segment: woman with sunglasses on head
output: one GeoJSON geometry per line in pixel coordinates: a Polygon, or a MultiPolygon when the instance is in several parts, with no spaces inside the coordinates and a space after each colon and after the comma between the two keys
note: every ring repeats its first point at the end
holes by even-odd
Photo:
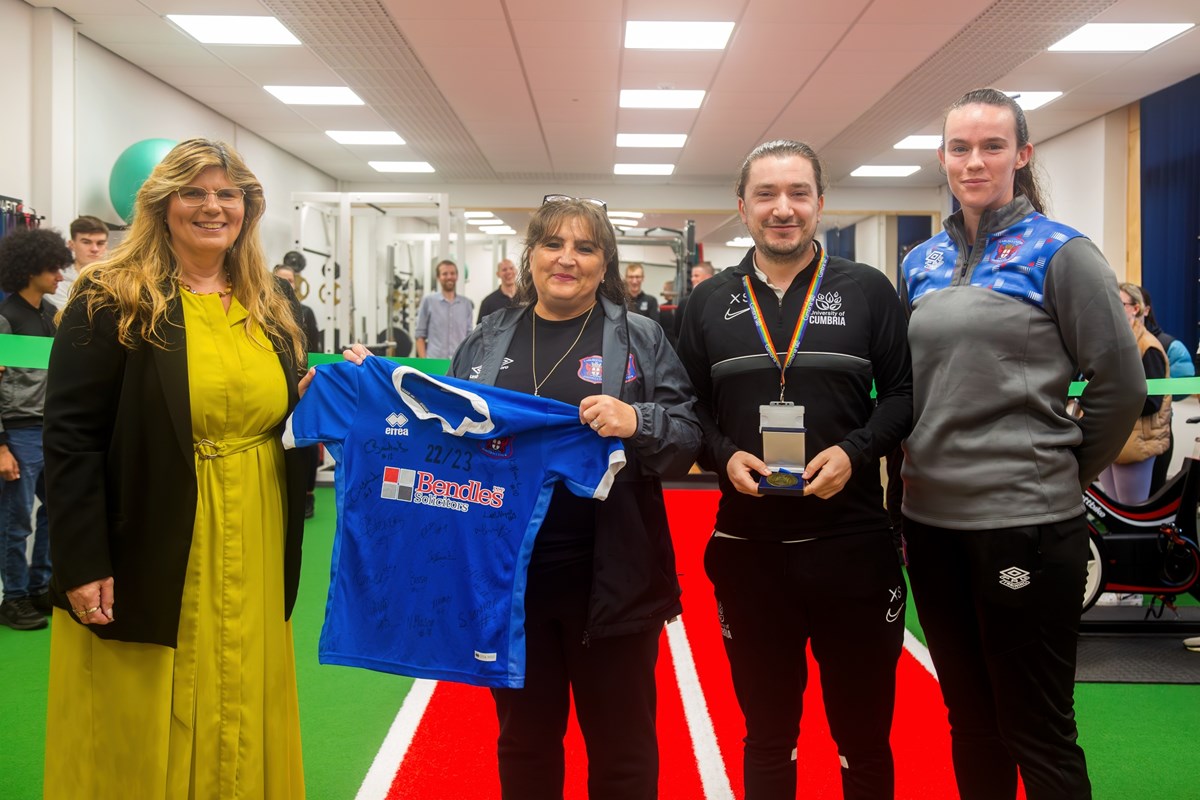
{"type": "Polygon", "coordinates": [[[532,552],[525,600],[527,660],[525,689],[493,689],[500,725],[498,754],[503,799],[537,800],[562,797],[564,773],[563,741],[572,696],[587,748],[589,797],[593,800],[640,800],[657,797],[658,755],[655,728],[655,666],[663,623],[680,613],[679,589],[660,480],[662,476],[686,473],[701,441],[690,382],[660,327],[650,319],[627,313],[625,285],[620,274],[615,233],[600,202],[551,194],[530,218],[518,281],[518,306],[487,316],[456,351],[451,375],[578,405],[581,420],[601,436],[622,438],[628,460],[604,502],[577,497],[561,485],[556,488],[532,552]]]}
{"type": "Polygon", "coordinates": [[[130,233],[108,258],[86,268],[72,288],[50,356],[45,414],[46,475],[55,604],[51,636],[45,784],[46,798],[110,797],[299,799],[305,793],[290,616],[299,578],[305,475],[302,451],[282,449],[282,424],[310,379],[299,380],[305,351],[292,308],[268,270],[257,232],[265,205],[261,185],[236,152],[222,142],[193,138],[174,147],[138,190],[130,233]]]}
{"type": "Polygon", "coordinates": [[[963,800],[1013,800],[1019,772],[1029,800],[1080,800],[1092,796],[1073,711],[1076,645],[1089,549],[1081,492],[1117,454],[1142,405],[1146,387],[1136,348],[1118,301],[1115,276],[1094,244],[1073,229],[1046,218],[1031,162],[1033,151],[1023,111],[1013,99],[992,88],[966,93],[947,111],[939,157],[961,209],[946,220],[944,232],[913,249],[904,259],[903,276],[911,311],[909,330],[914,380],[914,428],[904,446],[903,527],[912,592],[949,714],[956,781],[963,800]],[[1080,371],[1089,382],[1081,398],[1082,418],[1067,412],[1068,387],[1080,371]]]}

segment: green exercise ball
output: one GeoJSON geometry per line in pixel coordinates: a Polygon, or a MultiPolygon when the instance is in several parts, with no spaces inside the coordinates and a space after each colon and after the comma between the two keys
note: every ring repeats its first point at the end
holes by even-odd
{"type": "Polygon", "coordinates": [[[132,221],[135,199],[137,192],[156,166],[177,143],[173,140],[156,138],[139,141],[125,149],[116,160],[112,169],[109,182],[109,196],[113,207],[123,220],[128,223],[132,221]]]}

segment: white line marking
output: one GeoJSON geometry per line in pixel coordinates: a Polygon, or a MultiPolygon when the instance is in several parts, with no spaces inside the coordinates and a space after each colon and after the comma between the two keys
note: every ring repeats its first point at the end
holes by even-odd
{"type": "Polygon", "coordinates": [[[937,681],[937,674],[928,650],[907,628],[904,633],[904,647],[923,668],[937,681]]]}
{"type": "Polygon", "coordinates": [[[386,798],[400,766],[406,754],[437,685],[437,681],[425,679],[415,679],[356,795],[356,800],[382,800],[386,798]]]}
{"type": "Polygon", "coordinates": [[[681,618],[666,625],[668,640],[677,680],[705,797],[709,800],[733,800],[733,793],[701,686],[688,639],[681,618]]]}

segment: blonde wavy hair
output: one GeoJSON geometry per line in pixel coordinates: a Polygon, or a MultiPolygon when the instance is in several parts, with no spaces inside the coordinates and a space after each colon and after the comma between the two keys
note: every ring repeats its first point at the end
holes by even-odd
{"type": "Polygon", "coordinates": [[[232,184],[244,190],[244,216],[241,231],[224,259],[235,298],[247,309],[246,330],[260,325],[275,346],[289,349],[298,366],[307,363],[303,339],[289,300],[279,289],[267,263],[259,237],[259,224],[266,207],[262,186],[235,149],[224,142],[195,138],[177,144],[153,170],[136,195],[132,223],[124,239],[107,258],[86,267],[72,288],[68,304],[86,301],[89,320],[99,309],[112,309],[117,319],[118,342],[126,348],[135,348],[141,340],[165,350],[167,342],[164,332],[169,304],[178,294],[178,258],[172,244],[167,221],[168,208],[177,189],[191,183],[204,170],[213,166],[223,170],[232,184]]]}

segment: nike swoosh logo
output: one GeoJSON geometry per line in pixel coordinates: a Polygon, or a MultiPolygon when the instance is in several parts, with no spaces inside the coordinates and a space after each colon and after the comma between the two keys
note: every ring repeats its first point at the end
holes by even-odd
{"type": "Polygon", "coordinates": [[[749,307],[732,313],[727,309],[724,316],[725,320],[729,320],[735,317],[745,313],[749,311],[749,307]]]}
{"type": "Polygon", "coordinates": [[[889,609],[885,615],[886,620],[888,623],[895,622],[899,618],[903,605],[901,607],[895,610],[895,612],[889,609]]]}

